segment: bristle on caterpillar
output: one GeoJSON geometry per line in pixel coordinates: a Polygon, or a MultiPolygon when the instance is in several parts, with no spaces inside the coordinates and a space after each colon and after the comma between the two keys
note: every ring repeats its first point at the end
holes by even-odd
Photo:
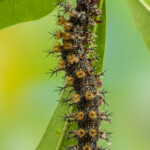
{"type": "Polygon", "coordinates": [[[65,81],[65,86],[61,90],[65,89],[68,87],[72,87],[70,93],[74,92],[71,98],[66,99],[61,102],[67,103],[71,106],[77,106],[77,111],[70,114],[66,114],[64,120],[68,121],[69,123],[76,122],[78,129],[74,131],[68,131],[68,138],[73,138],[78,141],[77,145],[66,145],[66,148],[70,150],[107,150],[107,148],[99,148],[97,143],[100,138],[108,142],[109,142],[109,132],[104,132],[99,128],[102,122],[111,122],[110,117],[112,115],[99,109],[100,106],[108,103],[105,99],[105,95],[107,91],[101,89],[102,87],[102,82],[99,78],[105,73],[95,73],[96,68],[94,67],[93,62],[101,58],[97,57],[94,51],[97,46],[94,42],[96,35],[91,31],[90,26],[94,26],[98,23],[102,23],[104,21],[96,20],[96,16],[101,15],[102,11],[98,10],[96,6],[99,2],[99,0],[77,0],[77,5],[75,9],[70,2],[64,1],[66,2],[60,1],[58,3],[60,6],[61,10],[64,14],[58,15],[57,25],[61,26],[63,30],[58,30],[54,35],[55,39],[62,41],[62,44],[59,43],[55,45],[54,50],[50,53],[60,53],[61,59],[58,65],[58,69],[51,74],[53,74],[63,70],[65,73],[66,80],[65,81]]]}

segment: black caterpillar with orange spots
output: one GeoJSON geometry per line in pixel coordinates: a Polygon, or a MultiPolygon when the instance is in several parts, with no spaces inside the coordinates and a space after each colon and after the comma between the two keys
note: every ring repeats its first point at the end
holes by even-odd
{"type": "Polygon", "coordinates": [[[98,10],[96,6],[99,0],[77,0],[77,6],[74,8],[72,4],[68,2],[57,2],[64,11],[63,15],[58,14],[58,20],[57,24],[63,27],[63,31],[61,30],[57,31],[54,35],[57,40],[62,40],[62,43],[58,43],[54,48],[54,50],[50,53],[59,53],[61,57],[58,69],[52,72],[52,74],[56,73],[59,71],[65,71],[66,85],[60,90],[63,90],[69,87],[72,87],[71,93],[73,90],[75,93],[72,97],[67,99],[62,102],[66,102],[77,107],[77,112],[68,115],[64,118],[69,122],[77,122],[78,129],[74,131],[69,131],[70,135],[78,141],[78,145],[68,147],[69,150],[109,150],[106,148],[98,147],[98,140],[102,139],[109,142],[109,132],[104,131],[99,128],[102,122],[103,121],[110,122],[109,114],[106,112],[99,112],[99,107],[104,104],[106,104],[104,97],[105,91],[101,89],[102,83],[100,77],[103,73],[96,74],[93,66],[93,62],[98,59],[94,51],[97,46],[93,44],[96,36],[90,29],[91,26],[95,26],[97,22],[98,23],[102,23],[102,21],[96,20],[96,16],[100,16],[102,12],[98,10]]]}

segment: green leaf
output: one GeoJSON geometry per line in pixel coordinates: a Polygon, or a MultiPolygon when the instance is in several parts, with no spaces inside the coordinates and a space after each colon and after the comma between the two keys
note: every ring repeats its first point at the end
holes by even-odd
{"type": "Polygon", "coordinates": [[[97,16],[97,20],[100,20],[105,21],[101,24],[97,24],[94,28],[93,30],[97,36],[96,42],[97,48],[95,51],[98,56],[99,56],[100,60],[98,62],[97,60],[96,66],[98,69],[99,67],[98,72],[102,72],[103,67],[104,59],[106,44],[106,15],[107,17],[106,12],[106,0],[101,0],[99,4],[99,9],[102,10],[102,15],[98,17],[97,16]]]}
{"type": "MultiPolygon", "coordinates": [[[[62,104],[60,101],[56,109],[50,122],[42,139],[36,150],[58,150],[60,146],[62,140],[64,136],[63,132],[62,131],[66,130],[67,125],[67,121],[66,123],[61,116],[63,116],[67,113],[72,111],[73,110],[69,107],[65,105],[62,105],[62,104]]],[[[66,94],[67,96],[68,91],[64,91],[61,97],[61,98],[65,98],[66,94]]]]}
{"type": "Polygon", "coordinates": [[[128,2],[129,8],[131,9],[132,15],[134,19],[136,26],[140,32],[149,50],[150,50],[150,0],[127,0],[128,2]]]}
{"type": "MultiPolygon", "coordinates": [[[[36,150],[64,150],[66,145],[74,144],[76,142],[67,139],[67,135],[63,133],[65,133],[66,129],[72,128],[74,129],[77,127],[75,123],[70,125],[67,124],[67,122],[65,122],[58,116],[63,116],[63,114],[69,114],[67,113],[72,112],[77,108],[69,107],[71,108],[66,108],[66,106],[62,106],[61,108],[61,103],[59,103],[50,122],[42,139],[36,150]],[[64,131],[59,135],[57,135],[56,132],[57,130],[64,131]]],[[[103,12],[103,14],[99,17],[96,19],[102,20],[105,22],[101,24],[97,24],[93,29],[93,30],[98,36],[96,40],[96,44],[98,45],[96,51],[95,49],[96,54],[100,57],[100,59],[96,64],[96,65],[99,69],[100,72],[102,72],[102,68],[104,59],[105,48],[106,42],[106,0],[101,0],[98,6],[103,12]]],[[[68,93],[69,92],[65,91],[62,96],[61,98],[65,98],[63,97],[68,94],[68,93]]]]}
{"type": "Polygon", "coordinates": [[[17,23],[34,20],[38,19],[48,14],[57,7],[52,5],[58,0],[0,0],[0,29],[4,28],[17,23]]]}

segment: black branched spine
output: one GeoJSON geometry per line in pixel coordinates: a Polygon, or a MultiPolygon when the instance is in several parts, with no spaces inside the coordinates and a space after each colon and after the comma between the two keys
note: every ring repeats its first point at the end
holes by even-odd
{"type": "Polygon", "coordinates": [[[109,142],[110,133],[100,129],[102,121],[110,122],[109,116],[111,115],[104,111],[100,112],[99,109],[100,106],[107,103],[104,98],[106,92],[101,89],[102,83],[100,77],[103,73],[96,74],[93,65],[93,61],[99,59],[94,52],[96,45],[93,44],[96,36],[90,29],[91,26],[95,26],[97,22],[98,23],[103,23],[101,21],[94,19],[102,13],[98,10],[96,6],[99,0],[77,0],[77,5],[75,9],[72,4],[68,2],[58,2],[61,8],[63,8],[64,13],[58,16],[58,20],[57,24],[63,27],[63,31],[61,30],[57,31],[54,35],[57,40],[62,40],[62,43],[58,43],[54,48],[54,50],[50,53],[60,53],[61,58],[58,69],[52,72],[52,74],[62,70],[65,71],[66,83],[64,87],[61,90],[72,87],[75,93],[72,97],[67,99],[68,100],[63,100],[64,103],[68,103],[77,107],[77,112],[70,114],[66,114],[65,119],[69,122],[77,122],[78,128],[76,131],[69,131],[70,138],[75,138],[79,143],[75,146],[66,146],[71,150],[108,150],[105,148],[99,148],[97,143],[100,138],[109,142]]]}

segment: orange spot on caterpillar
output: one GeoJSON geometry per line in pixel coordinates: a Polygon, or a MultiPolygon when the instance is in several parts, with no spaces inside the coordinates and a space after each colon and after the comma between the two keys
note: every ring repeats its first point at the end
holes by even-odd
{"type": "Polygon", "coordinates": [[[78,78],[82,78],[86,75],[84,71],[82,70],[80,70],[76,72],[76,74],[78,78]]]}
{"type": "Polygon", "coordinates": [[[91,147],[87,145],[85,145],[84,147],[83,145],[83,150],[91,150],[91,147]]]}
{"type": "Polygon", "coordinates": [[[54,48],[54,52],[60,52],[62,48],[61,44],[59,42],[54,48]]]}
{"type": "Polygon", "coordinates": [[[55,35],[56,39],[62,39],[67,40],[74,39],[74,36],[69,32],[65,32],[57,31],[55,35]]]}
{"type": "Polygon", "coordinates": [[[69,16],[72,17],[77,15],[77,12],[75,10],[71,10],[73,11],[69,12],[69,16]]]}
{"type": "Polygon", "coordinates": [[[78,129],[77,134],[80,138],[84,137],[85,133],[85,130],[83,129],[78,129]]]}
{"type": "Polygon", "coordinates": [[[66,78],[68,87],[69,85],[73,85],[74,82],[74,78],[70,76],[69,76],[66,78]]]}
{"type": "Polygon", "coordinates": [[[94,129],[90,129],[89,134],[90,136],[95,137],[93,136],[97,135],[97,131],[94,129]]]}
{"type": "Polygon", "coordinates": [[[69,22],[65,22],[65,24],[63,26],[66,31],[68,31],[72,28],[72,24],[69,22]]]}
{"type": "Polygon", "coordinates": [[[89,113],[89,117],[92,119],[96,119],[97,117],[97,113],[94,111],[90,111],[89,113]]]}
{"type": "Polygon", "coordinates": [[[72,34],[69,32],[65,32],[62,34],[62,38],[65,40],[68,40],[73,38],[72,34]]]}
{"type": "Polygon", "coordinates": [[[85,95],[85,96],[87,100],[92,100],[90,99],[94,98],[94,95],[92,91],[90,90],[86,92],[85,95]]]}
{"type": "Polygon", "coordinates": [[[63,35],[61,31],[57,31],[55,35],[56,39],[61,39],[63,35]]]}
{"type": "Polygon", "coordinates": [[[67,56],[67,59],[69,63],[73,64],[74,62],[78,62],[79,59],[74,55],[76,54],[71,54],[67,56]]]}
{"type": "Polygon", "coordinates": [[[80,95],[79,94],[75,94],[72,99],[72,100],[74,103],[78,103],[80,100],[80,95]]]}
{"type": "Polygon", "coordinates": [[[64,69],[66,66],[66,62],[62,60],[59,62],[59,69],[64,69]]]}
{"type": "Polygon", "coordinates": [[[100,92],[98,90],[96,93],[97,96],[100,96],[100,92]]]}
{"type": "Polygon", "coordinates": [[[63,16],[59,16],[58,20],[57,25],[62,25],[66,23],[67,22],[65,18],[63,16]]]}
{"type": "Polygon", "coordinates": [[[70,42],[64,42],[64,49],[68,50],[71,49],[72,49],[72,43],[70,42]]]}
{"type": "Polygon", "coordinates": [[[76,115],[75,117],[79,120],[82,120],[84,117],[84,113],[81,111],[79,111],[76,115]]]}

